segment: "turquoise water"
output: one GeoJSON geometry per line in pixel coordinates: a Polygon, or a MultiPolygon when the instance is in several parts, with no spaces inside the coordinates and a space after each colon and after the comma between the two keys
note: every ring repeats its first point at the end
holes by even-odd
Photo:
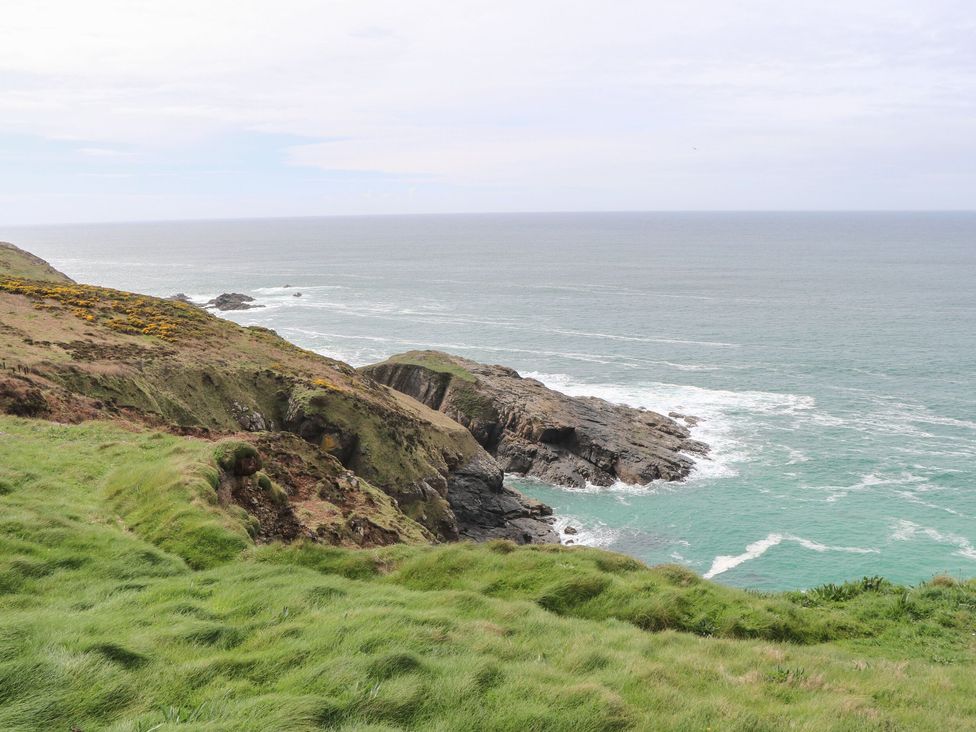
{"type": "Polygon", "coordinates": [[[685,483],[568,490],[512,478],[513,484],[554,506],[561,522],[581,529],[574,540],[631,554],[649,562],[680,562],[723,583],[767,589],[805,586],[874,574],[912,583],[940,572],[976,576],[976,214],[556,214],[530,215],[347,218],[97,225],[0,230],[0,237],[31,249],[83,281],[165,295],[180,291],[202,298],[233,290],[253,293],[266,308],[229,316],[242,323],[270,326],[300,345],[361,365],[410,348],[436,348],[514,367],[564,391],[702,417],[694,436],[711,444],[714,452],[685,483]]]}

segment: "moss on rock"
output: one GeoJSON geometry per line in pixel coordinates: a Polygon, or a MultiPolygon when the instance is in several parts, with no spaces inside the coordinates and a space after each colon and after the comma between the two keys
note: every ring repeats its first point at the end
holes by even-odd
{"type": "Polygon", "coordinates": [[[215,459],[221,469],[235,476],[241,477],[255,474],[262,466],[261,458],[256,448],[249,443],[237,441],[228,441],[219,443],[215,451],[215,459]]]}

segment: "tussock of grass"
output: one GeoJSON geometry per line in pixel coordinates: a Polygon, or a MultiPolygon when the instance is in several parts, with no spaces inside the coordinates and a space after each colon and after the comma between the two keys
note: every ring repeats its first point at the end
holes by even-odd
{"type": "Polygon", "coordinates": [[[150,542],[181,558],[193,569],[209,568],[235,558],[252,543],[248,534],[246,517],[240,510],[224,509],[218,506],[216,491],[216,474],[212,467],[200,462],[200,450],[184,450],[177,448],[162,457],[126,464],[112,471],[106,478],[106,493],[109,505],[117,512],[127,527],[150,542]]]}
{"type": "Polygon", "coordinates": [[[911,589],[861,582],[861,590],[761,596],[704,582],[681,567],[648,568],[626,557],[588,549],[514,547],[506,543],[350,551],[313,545],[269,546],[226,555],[205,569],[193,570],[186,558],[204,556],[212,543],[192,539],[197,524],[241,539],[243,529],[207,499],[210,444],[131,431],[96,422],[74,427],[0,417],[0,592],[0,730],[110,730],[114,732],[198,730],[625,730],[962,730],[971,729],[976,710],[973,641],[976,584],[938,580],[911,589]],[[189,503],[192,515],[180,517],[176,505],[189,503]],[[168,546],[163,537],[185,537],[168,546]]]}

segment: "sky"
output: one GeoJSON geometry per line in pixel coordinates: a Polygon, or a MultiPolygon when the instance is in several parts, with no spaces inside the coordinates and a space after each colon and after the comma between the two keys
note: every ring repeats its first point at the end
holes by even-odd
{"type": "Polygon", "coordinates": [[[517,0],[315,0],[0,0],[0,225],[185,218],[506,211],[701,210],[976,210],[976,16],[970,0],[775,0],[517,0]]]}

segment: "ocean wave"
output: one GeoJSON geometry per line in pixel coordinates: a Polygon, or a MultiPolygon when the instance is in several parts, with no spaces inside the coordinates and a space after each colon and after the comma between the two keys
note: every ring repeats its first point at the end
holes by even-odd
{"type": "Polygon", "coordinates": [[[741,344],[728,342],[691,340],[659,337],[631,336],[588,331],[560,329],[552,329],[551,332],[561,334],[630,342],[655,343],[683,345],[695,345],[725,348],[740,348],[741,344]]]}
{"type": "Polygon", "coordinates": [[[768,550],[784,542],[796,543],[804,548],[821,553],[831,551],[860,554],[881,553],[878,549],[870,548],[835,546],[827,545],[801,537],[788,534],[770,533],[764,538],[748,545],[743,553],[736,555],[720,555],[715,557],[709,570],[703,575],[703,579],[711,579],[744,563],[758,558],[765,554],[768,550]]]}
{"type": "Polygon", "coordinates": [[[807,489],[829,491],[830,495],[826,498],[826,502],[835,502],[845,497],[849,494],[869,490],[879,486],[900,486],[911,484],[924,483],[926,478],[905,471],[894,477],[884,477],[872,472],[861,476],[857,482],[846,486],[833,485],[821,486],[803,486],[807,489]]]}
{"type": "Polygon", "coordinates": [[[912,491],[906,490],[902,491],[895,491],[895,493],[910,502],[930,509],[937,510],[961,517],[966,518],[971,518],[963,513],[952,508],[941,506],[925,500],[912,491]]]}
{"type": "Polygon", "coordinates": [[[403,341],[379,336],[352,335],[315,331],[294,327],[289,327],[280,329],[281,334],[298,334],[308,336],[315,338],[332,338],[344,340],[364,340],[373,342],[392,343],[399,343],[403,341]]]}
{"type": "Polygon", "coordinates": [[[941,532],[933,528],[925,527],[906,519],[900,519],[894,524],[889,540],[894,541],[909,541],[923,536],[937,543],[946,544],[956,547],[955,555],[970,559],[976,560],[976,549],[970,540],[960,535],[949,532],[941,532]]]}
{"type": "Polygon", "coordinates": [[[262,287],[254,289],[253,292],[268,295],[278,295],[291,297],[297,300],[299,298],[294,298],[295,293],[300,292],[304,295],[308,292],[315,292],[325,290],[342,290],[351,289],[346,285],[293,285],[289,287],[280,286],[262,287]]]}
{"type": "Polygon", "coordinates": [[[735,466],[751,459],[762,446],[757,440],[746,437],[744,433],[757,428],[756,422],[770,415],[794,415],[808,412],[815,408],[815,400],[808,396],[785,393],[715,390],[695,386],[652,382],[633,386],[580,382],[565,374],[526,372],[523,376],[537,379],[550,388],[571,396],[596,396],[611,402],[647,409],[665,414],[673,410],[698,417],[702,420],[691,428],[692,436],[708,444],[711,450],[707,456],[688,455],[695,460],[695,469],[688,480],[710,480],[732,477],[739,473],[735,466]]]}

